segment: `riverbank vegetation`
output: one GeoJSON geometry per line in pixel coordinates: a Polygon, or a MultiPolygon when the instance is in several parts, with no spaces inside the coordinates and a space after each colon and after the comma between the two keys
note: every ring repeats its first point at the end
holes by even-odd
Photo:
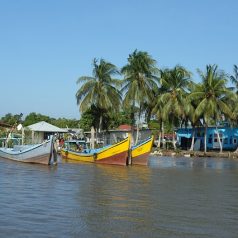
{"type": "MultiPolygon", "coordinates": [[[[218,126],[225,122],[231,125],[237,125],[238,117],[238,100],[237,96],[238,86],[238,68],[234,64],[234,75],[229,75],[215,65],[206,65],[204,69],[197,70],[200,81],[196,82],[193,76],[189,70],[180,65],[170,68],[161,68],[157,66],[157,62],[146,52],[136,50],[128,57],[126,66],[119,69],[113,64],[102,59],[98,61],[94,58],[93,65],[92,76],[83,76],[78,79],[79,88],[76,94],[76,99],[83,117],[91,115],[91,126],[95,127],[98,131],[108,129],[108,125],[107,121],[113,113],[126,113],[128,117],[124,118],[130,123],[137,126],[137,132],[141,123],[145,122],[149,125],[152,120],[157,122],[159,141],[163,141],[164,128],[170,128],[170,132],[174,133],[174,128],[191,125],[194,128],[200,126],[206,129],[209,125],[218,126]],[[122,77],[121,81],[115,78],[122,77]],[[230,88],[229,83],[235,86],[230,88]]],[[[176,148],[174,136],[173,141],[174,148],[176,148]]],[[[206,142],[206,133],[204,133],[204,139],[206,142]]],[[[190,149],[193,150],[193,142],[190,149]]],[[[206,151],[206,144],[203,149],[206,151]]]]}

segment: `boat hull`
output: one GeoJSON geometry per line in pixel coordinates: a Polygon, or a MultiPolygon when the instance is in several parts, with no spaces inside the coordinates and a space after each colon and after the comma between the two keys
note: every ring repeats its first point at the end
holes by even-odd
{"type": "Polygon", "coordinates": [[[120,165],[127,165],[128,153],[128,151],[126,151],[119,153],[102,159],[98,160],[96,160],[96,163],[103,164],[120,165]]]}
{"type": "Polygon", "coordinates": [[[85,153],[67,150],[68,149],[62,149],[61,154],[63,159],[78,161],[96,163],[102,164],[121,165],[127,165],[128,158],[128,154],[130,143],[130,142],[129,138],[126,139],[113,145],[100,149],[93,153],[85,153]]]}
{"type": "Polygon", "coordinates": [[[63,148],[62,150],[61,148],[61,157],[66,160],[80,161],[85,162],[91,162],[91,163],[95,162],[95,160],[93,154],[79,153],[73,151],[67,150],[63,148]]]}
{"type": "Polygon", "coordinates": [[[53,139],[49,139],[51,140],[45,142],[41,144],[35,145],[19,146],[19,148],[17,149],[4,148],[0,148],[0,158],[2,158],[20,162],[29,163],[34,163],[48,165],[51,163],[51,159],[53,158],[53,139]]]}
{"type": "Polygon", "coordinates": [[[147,165],[148,163],[148,159],[152,148],[153,142],[153,136],[148,139],[142,142],[142,143],[131,148],[131,164],[134,165],[147,165]]]}
{"type": "Polygon", "coordinates": [[[36,163],[40,164],[49,165],[50,163],[50,159],[51,155],[49,152],[48,154],[40,155],[27,159],[26,159],[23,161],[21,162],[30,163],[36,163]]]}

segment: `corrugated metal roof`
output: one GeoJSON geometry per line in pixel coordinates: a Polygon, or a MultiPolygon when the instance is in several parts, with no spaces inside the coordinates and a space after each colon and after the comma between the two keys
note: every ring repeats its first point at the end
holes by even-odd
{"type": "Polygon", "coordinates": [[[44,121],[43,121],[36,123],[29,126],[28,127],[29,129],[33,131],[44,132],[55,132],[64,133],[68,131],[66,130],[65,130],[50,124],[44,121]]]}

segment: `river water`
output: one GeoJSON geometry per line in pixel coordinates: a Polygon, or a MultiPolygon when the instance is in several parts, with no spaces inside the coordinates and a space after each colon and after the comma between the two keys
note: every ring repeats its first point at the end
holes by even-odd
{"type": "Polygon", "coordinates": [[[51,167],[13,162],[2,159],[0,161],[0,237],[70,237],[115,238],[120,237],[151,238],[155,237],[208,238],[238,237],[238,161],[207,158],[189,158],[151,157],[149,167],[139,166],[132,166],[126,167],[77,163],[59,163],[56,167],[51,167]]]}

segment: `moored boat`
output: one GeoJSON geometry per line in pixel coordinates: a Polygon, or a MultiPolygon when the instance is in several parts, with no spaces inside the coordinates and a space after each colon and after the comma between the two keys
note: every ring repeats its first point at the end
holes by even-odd
{"type": "Polygon", "coordinates": [[[147,165],[148,163],[148,159],[152,148],[153,142],[154,137],[152,136],[150,137],[136,145],[131,147],[131,164],[134,165],[147,165]]]}
{"type": "MultiPolygon", "coordinates": [[[[129,137],[115,144],[106,146],[98,149],[91,149],[79,148],[75,149],[74,147],[72,150],[72,146],[69,146],[71,142],[65,142],[65,147],[61,149],[61,154],[63,159],[78,161],[106,164],[119,165],[127,165],[128,157],[128,153],[130,145],[130,141],[129,137]],[[81,150],[82,151],[77,151],[77,150],[81,150]]],[[[72,140],[71,143],[72,145],[72,140]]]]}
{"type": "Polygon", "coordinates": [[[54,156],[53,137],[50,138],[50,139],[40,144],[30,145],[16,145],[12,148],[0,148],[0,158],[1,158],[22,162],[33,163],[49,165],[54,162],[54,156]]]}

